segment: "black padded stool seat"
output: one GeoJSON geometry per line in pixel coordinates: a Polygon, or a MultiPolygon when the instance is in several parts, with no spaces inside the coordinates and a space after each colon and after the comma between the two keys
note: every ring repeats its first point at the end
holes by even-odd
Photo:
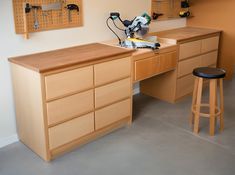
{"type": "Polygon", "coordinates": [[[198,77],[210,79],[224,78],[226,74],[225,70],[219,68],[205,67],[200,67],[193,70],[193,75],[198,77]]]}

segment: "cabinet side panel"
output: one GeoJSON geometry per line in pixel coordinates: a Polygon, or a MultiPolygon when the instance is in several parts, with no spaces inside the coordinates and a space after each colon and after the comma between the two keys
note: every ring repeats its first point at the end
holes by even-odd
{"type": "Polygon", "coordinates": [[[30,148],[35,152],[41,157],[46,160],[48,160],[46,148],[46,144],[43,113],[43,103],[42,99],[41,80],[40,74],[20,66],[11,63],[11,68],[13,85],[15,105],[16,115],[17,127],[17,131],[20,139],[24,144],[30,148]]]}

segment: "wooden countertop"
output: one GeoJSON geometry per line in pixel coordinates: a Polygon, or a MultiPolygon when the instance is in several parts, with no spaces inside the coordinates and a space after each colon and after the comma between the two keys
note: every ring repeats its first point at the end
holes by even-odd
{"type": "Polygon", "coordinates": [[[94,61],[110,57],[120,56],[126,54],[130,54],[134,51],[133,50],[116,47],[111,46],[99,43],[92,43],[94,44],[90,44],[73,47],[46,52],[35,54],[10,58],[9,59],[10,62],[20,65],[41,73],[47,72],[49,71],[67,67],[72,66],[78,64],[94,61]]]}
{"type": "Polygon", "coordinates": [[[160,38],[164,39],[175,40],[177,44],[177,42],[182,42],[182,41],[191,39],[208,35],[220,33],[222,31],[218,30],[205,28],[189,27],[183,27],[185,28],[181,28],[170,30],[164,31],[152,33],[149,35],[155,35],[159,37],[160,38]]]}

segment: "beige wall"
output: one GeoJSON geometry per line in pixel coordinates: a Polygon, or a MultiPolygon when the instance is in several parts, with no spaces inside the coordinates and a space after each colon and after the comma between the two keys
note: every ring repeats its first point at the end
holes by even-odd
{"type": "Polygon", "coordinates": [[[235,0],[190,0],[190,1],[192,5],[191,10],[193,14],[196,17],[190,18],[187,21],[187,25],[194,26],[199,26],[219,29],[223,30],[223,32],[221,40],[219,60],[219,65],[227,70],[228,78],[231,78],[233,75],[233,70],[235,62],[235,19],[234,21],[235,13],[235,0]]]}
{"type": "MultiPolygon", "coordinates": [[[[32,34],[30,40],[24,40],[22,36],[15,34],[14,29],[12,6],[12,0],[0,0],[0,77],[0,147],[17,140],[15,122],[14,105],[12,96],[12,89],[9,66],[7,59],[9,57],[27,54],[49,50],[77,45],[86,43],[102,41],[111,39],[115,36],[106,28],[105,21],[108,16],[110,11],[120,11],[123,17],[131,19],[137,15],[150,11],[151,4],[151,0],[83,0],[84,8],[84,26],[80,28],[67,29],[61,30],[56,30],[32,34]]],[[[187,25],[185,19],[180,19],[178,20],[165,21],[159,22],[155,22],[151,24],[151,31],[155,31],[180,27],[187,25]]]]}

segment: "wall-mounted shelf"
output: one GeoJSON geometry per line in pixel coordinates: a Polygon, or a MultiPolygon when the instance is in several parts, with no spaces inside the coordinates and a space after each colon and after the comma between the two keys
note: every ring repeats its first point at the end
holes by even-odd
{"type": "Polygon", "coordinates": [[[154,20],[166,20],[180,18],[179,15],[180,10],[181,12],[181,1],[183,0],[152,0],[151,9],[151,13],[153,21],[154,20]],[[157,15],[157,18],[154,18],[156,17],[157,15]],[[155,17],[154,16],[155,13],[155,17]]]}

